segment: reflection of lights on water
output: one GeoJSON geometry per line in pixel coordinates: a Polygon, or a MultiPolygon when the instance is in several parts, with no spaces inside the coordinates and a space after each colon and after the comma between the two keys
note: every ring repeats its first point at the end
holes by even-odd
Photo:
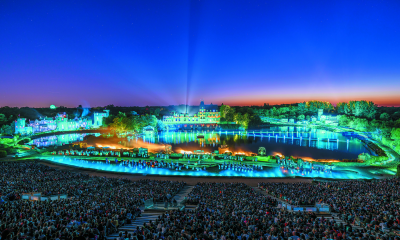
{"type": "MultiPolygon", "coordinates": [[[[347,137],[343,138],[341,134],[323,131],[315,129],[309,130],[313,132],[306,131],[310,128],[304,129],[302,128],[290,128],[285,131],[277,131],[277,135],[273,129],[267,131],[263,130],[259,131],[253,131],[253,134],[258,137],[263,137],[268,136],[268,141],[270,141],[271,133],[275,136],[277,142],[281,142],[285,143],[294,144],[332,150],[338,149],[341,147],[349,151],[350,139],[347,137]],[[339,142],[346,142],[348,145],[339,145],[339,142]],[[303,137],[307,137],[304,144],[302,143],[303,137]],[[309,144],[305,143],[308,139],[309,144]],[[289,141],[289,137],[293,140],[289,141]],[[278,139],[283,138],[282,141],[278,139]],[[288,141],[286,141],[287,136],[288,141]],[[333,144],[335,142],[338,144],[333,144]]],[[[144,141],[151,143],[169,143],[196,142],[200,143],[200,146],[213,146],[221,142],[217,132],[211,131],[207,132],[201,131],[185,132],[173,132],[165,133],[152,137],[144,137],[144,141]],[[211,138],[216,138],[211,142],[210,137],[206,137],[209,141],[205,142],[205,140],[199,141],[196,136],[201,133],[208,135],[217,134],[211,138]],[[183,135],[188,136],[188,138],[183,139],[183,135]]],[[[76,141],[81,141],[85,135],[94,135],[92,134],[65,134],[65,136],[62,135],[43,137],[33,140],[30,144],[41,146],[59,145],[66,144],[76,141]]],[[[241,138],[241,136],[251,136],[251,132],[233,131],[226,131],[225,133],[228,137],[234,134],[240,134],[235,136],[241,138]]],[[[355,141],[360,141],[355,137],[352,143],[352,148],[354,148],[355,141]]],[[[110,147],[112,149],[118,149],[122,146],[110,147]]],[[[138,143],[137,137],[132,137],[129,141],[135,138],[138,143]]],[[[131,144],[135,144],[133,140],[131,144]]],[[[219,131],[220,134],[224,132],[219,131]]]]}

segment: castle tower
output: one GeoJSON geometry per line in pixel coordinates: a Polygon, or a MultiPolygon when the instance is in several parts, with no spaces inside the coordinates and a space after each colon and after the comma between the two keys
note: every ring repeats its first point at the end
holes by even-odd
{"type": "Polygon", "coordinates": [[[321,119],[322,114],[323,116],[323,109],[318,109],[318,121],[322,120],[321,119]]]}
{"type": "Polygon", "coordinates": [[[25,126],[26,118],[19,118],[16,120],[15,127],[15,132],[16,134],[21,133],[25,132],[24,131],[25,126]]]}
{"type": "Polygon", "coordinates": [[[205,107],[205,106],[203,99],[200,103],[199,107],[200,109],[204,109],[205,107]]]}
{"type": "Polygon", "coordinates": [[[67,116],[62,114],[58,114],[56,117],[56,126],[58,127],[56,127],[58,131],[63,131],[68,130],[68,118],[67,116]]]}
{"type": "Polygon", "coordinates": [[[106,113],[104,117],[109,117],[109,114],[110,110],[107,110],[107,109],[103,111],[106,113]]]}

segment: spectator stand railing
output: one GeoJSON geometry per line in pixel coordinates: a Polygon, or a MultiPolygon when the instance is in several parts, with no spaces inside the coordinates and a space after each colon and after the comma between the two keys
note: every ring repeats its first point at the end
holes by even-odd
{"type": "Polygon", "coordinates": [[[145,204],[145,209],[149,209],[153,207],[154,205],[154,203],[152,199],[149,199],[145,200],[144,206],[145,204]]]}
{"type": "Polygon", "coordinates": [[[151,199],[149,199],[145,201],[145,209],[150,210],[177,210],[177,209],[181,210],[185,208],[185,203],[184,201],[178,202],[180,203],[176,202],[175,203],[171,201],[165,202],[155,202],[151,199]]]}
{"type": "Polygon", "coordinates": [[[23,193],[21,199],[24,200],[38,201],[55,200],[65,199],[68,198],[67,194],[61,194],[44,196],[39,192],[34,192],[30,193],[23,193]]]}
{"type": "MultiPolygon", "coordinates": [[[[310,212],[314,212],[322,214],[330,214],[330,206],[327,204],[321,203],[317,203],[314,205],[307,205],[309,206],[303,205],[299,206],[290,204],[284,200],[280,198],[274,196],[267,193],[264,193],[267,195],[275,199],[279,202],[278,207],[279,208],[283,208],[289,211],[293,211],[310,212]]],[[[261,191],[265,190],[262,187],[261,186],[261,191]]]]}
{"type": "Polygon", "coordinates": [[[318,209],[318,213],[323,213],[330,214],[331,212],[330,205],[323,203],[318,203],[314,206],[318,209]]]}
{"type": "Polygon", "coordinates": [[[299,212],[297,211],[304,212],[314,212],[322,214],[330,214],[330,206],[326,204],[320,203],[315,204],[315,207],[314,205],[306,206],[298,206],[292,205],[282,201],[280,201],[279,205],[278,203],[278,208],[282,208],[289,211],[299,212]]]}

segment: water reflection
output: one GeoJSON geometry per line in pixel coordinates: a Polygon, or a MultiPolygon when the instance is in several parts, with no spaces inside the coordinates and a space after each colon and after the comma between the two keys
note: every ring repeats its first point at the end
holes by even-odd
{"type": "Polygon", "coordinates": [[[89,135],[100,136],[100,134],[98,133],[94,133],[82,134],[75,133],[71,134],[66,134],[56,135],[46,136],[38,138],[32,140],[27,144],[32,145],[39,147],[60,146],[64,145],[69,144],[76,142],[83,141],[84,137],[89,135]]]}
{"type": "MultiPolygon", "coordinates": [[[[329,159],[356,159],[359,154],[365,152],[372,154],[359,139],[350,137],[343,134],[319,129],[307,128],[302,127],[300,128],[285,126],[287,127],[274,127],[261,129],[257,131],[250,131],[246,132],[238,131],[195,131],[167,132],[152,136],[147,136],[142,139],[146,142],[158,144],[160,143],[171,144],[173,151],[186,150],[191,151],[201,149],[210,152],[217,150],[219,145],[227,145],[232,152],[238,152],[240,151],[257,153],[259,147],[265,147],[268,155],[275,152],[279,152],[285,155],[300,156],[329,159]]],[[[133,147],[132,141],[123,141],[120,143],[127,147],[133,147]]]]}
{"type": "MultiPolygon", "coordinates": [[[[311,128],[282,126],[261,129],[257,131],[196,131],[164,132],[159,134],[143,136],[143,141],[147,143],[162,144],[171,144],[173,152],[178,152],[182,150],[192,151],[201,149],[208,153],[217,150],[220,145],[227,145],[232,152],[250,152],[257,153],[260,146],[266,148],[266,154],[271,155],[278,152],[284,155],[303,157],[309,157],[317,159],[356,159],[359,154],[365,152],[372,154],[364,145],[361,141],[345,134],[332,132],[324,130],[311,128]]],[[[100,134],[76,134],[69,134],[48,136],[32,140],[30,144],[40,147],[45,147],[55,145],[59,146],[81,141],[88,135],[92,135],[99,136],[100,134]]],[[[120,140],[119,144],[128,148],[133,148],[139,139],[131,137],[120,140]]]]}

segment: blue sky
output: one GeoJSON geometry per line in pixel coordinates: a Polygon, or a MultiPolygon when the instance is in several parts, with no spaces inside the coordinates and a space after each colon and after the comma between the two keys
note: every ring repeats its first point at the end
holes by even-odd
{"type": "Polygon", "coordinates": [[[94,107],[110,104],[125,106],[165,105],[188,103],[195,104],[204,99],[206,103],[239,105],[287,103],[311,100],[321,100],[333,102],[353,100],[371,100],[381,105],[400,105],[400,26],[399,1],[210,1],[147,1],[0,1],[0,77],[2,86],[0,97],[0,106],[28,106],[37,107],[55,105],[76,106],[86,101],[94,107]]]}

